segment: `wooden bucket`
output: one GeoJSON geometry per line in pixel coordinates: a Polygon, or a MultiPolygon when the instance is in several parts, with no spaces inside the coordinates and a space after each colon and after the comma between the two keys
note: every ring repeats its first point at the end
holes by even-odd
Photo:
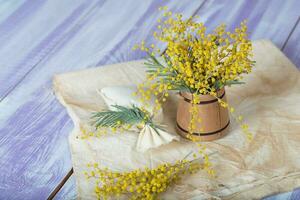
{"type": "MultiPolygon", "coordinates": [[[[196,128],[193,134],[194,137],[200,137],[200,141],[209,141],[218,139],[225,135],[228,131],[230,122],[229,117],[228,109],[221,106],[216,98],[210,95],[200,95],[200,103],[193,106],[197,106],[198,112],[195,124],[196,128]],[[198,121],[199,117],[202,121],[200,122],[198,121]]],[[[179,100],[177,112],[177,127],[178,133],[182,136],[186,138],[191,118],[191,114],[190,111],[192,106],[191,102],[192,94],[185,92],[180,93],[181,99],[179,100]]],[[[219,98],[226,102],[225,88],[218,90],[217,94],[219,98]]]]}

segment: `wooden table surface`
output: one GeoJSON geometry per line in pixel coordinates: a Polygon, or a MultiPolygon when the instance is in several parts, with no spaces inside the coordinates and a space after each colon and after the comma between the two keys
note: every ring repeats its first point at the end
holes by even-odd
{"type": "MultiPolygon", "coordinates": [[[[251,39],[269,39],[286,54],[295,65],[300,67],[300,0],[189,0],[174,0],[170,1],[148,0],[143,1],[133,0],[118,1],[114,0],[24,0],[0,0],[0,110],[0,199],[46,199],[62,181],[71,169],[71,161],[67,138],[72,128],[72,123],[66,112],[54,97],[52,89],[52,78],[54,74],[102,65],[131,60],[139,59],[146,55],[131,50],[133,45],[143,39],[150,43],[160,14],[157,10],[158,7],[167,5],[173,12],[181,12],[186,17],[198,14],[210,31],[220,23],[225,22],[231,30],[243,20],[247,18],[251,39]]],[[[71,175],[54,199],[74,199],[76,195],[74,179],[71,175]]],[[[291,194],[297,197],[300,193],[295,192],[291,194]]]]}

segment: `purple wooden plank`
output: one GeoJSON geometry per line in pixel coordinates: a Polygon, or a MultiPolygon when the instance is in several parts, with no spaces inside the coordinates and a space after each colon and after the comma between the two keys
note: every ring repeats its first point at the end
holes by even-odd
{"type": "Polygon", "coordinates": [[[300,188],[297,188],[293,190],[290,200],[299,200],[300,198],[300,188]]]}
{"type": "Polygon", "coordinates": [[[262,200],[291,200],[291,198],[292,192],[286,192],[284,193],[283,193],[271,195],[268,196],[263,198],[262,200]]]}
{"type": "Polygon", "coordinates": [[[27,1],[0,25],[0,55],[3,55],[0,59],[0,67],[1,71],[0,78],[0,82],[4,83],[0,89],[0,101],[14,88],[16,84],[22,80],[26,74],[30,72],[55,46],[68,32],[85,13],[89,11],[88,7],[92,4],[93,0],[89,2],[82,0],[73,1],[69,0],[62,2],[57,0],[51,1],[43,1],[27,1]],[[56,12],[56,16],[52,14],[56,12]]]}
{"type": "Polygon", "coordinates": [[[283,48],[283,51],[300,70],[300,15],[297,22],[295,25],[295,27],[291,33],[291,34],[283,48]]]}
{"type": "Polygon", "coordinates": [[[24,0],[11,0],[9,1],[2,1],[0,4],[0,24],[15,12],[15,10],[16,10],[26,1],[24,0]]]}
{"type": "MultiPolygon", "coordinates": [[[[140,59],[146,56],[145,52],[137,51],[133,51],[132,48],[135,44],[140,43],[143,39],[148,44],[152,44],[158,45],[156,41],[155,41],[153,37],[153,33],[156,29],[157,23],[153,23],[153,18],[157,19],[163,15],[163,12],[158,11],[158,4],[153,4],[148,10],[136,23],[135,27],[131,30],[127,34],[124,39],[117,44],[113,46],[113,48],[108,51],[105,56],[102,57],[97,63],[97,65],[102,65],[121,62],[132,60],[140,59]],[[157,14],[151,17],[147,16],[149,12],[156,12],[157,14]]],[[[196,14],[196,13],[204,4],[205,0],[201,0],[197,2],[198,7],[193,9],[191,8],[194,12],[189,13],[184,15],[183,17],[189,17],[196,14]]],[[[180,3],[175,4],[172,8],[169,7],[170,11],[176,13],[180,13],[184,4],[180,3]]]]}
{"type": "Polygon", "coordinates": [[[269,39],[280,48],[282,47],[299,15],[300,2],[297,0],[284,1],[278,0],[242,1],[237,1],[225,0],[221,1],[215,0],[207,1],[197,14],[200,16],[200,20],[205,22],[208,27],[208,31],[210,31],[219,24],[225,22],[228,26],[229,30],[233,30],[239,23],[247,18],[251,39],[269,39]]]}
{"type": "Polygon", "coordinates": [[[294,189],[294,190],[290,192],[286,192],[284,193],[271,195],[267,197],[263,198],[263,200],[299,200],[300,198],[300,188],[298,188],[294,189]]]}
{"type": "Polygon", "coordinates": [[[1,134],[0,149],[1,158],[0,162],[1,166],[0,179],[0,199],[46,199],[50,193],[61,180],[61,178],[70,167],[65,165],[66,161],[60,158],[60,152],[68,153],[68,145],[65,141],[67,136],[67,132],[71,130],[72,125],[66,113],[61,111],[61,106],[50,100],[48,104],[42,103],[42,97],[44,102],[48,99],[52,99],[52,94],[49,92],[39,91],[40,102],[28,102],[21,108],[17,110],[5,124],[0,133],[1,134]],[[46,113],[53,113],[53,118],[50,125],[46,113]],[[34,109],[37,105],[42,112],[36,113],[34,109]]]}
{"type": "MultiPolygon", "coordinates": [[[[122,7],[116,6],[116,1],[100,1],[91,12],[68,30],[58,42],[24,79],[22,79],[22,84],[17,85],[3,100],[0,104],[1,111],[0,116],[0,157],[0,199],[45,199],[68,171],[71,167],[69,151],[67,147],[67,136],[72,126],[68,116],[65,111],[59,104],[51,92],[51,79],[54,74],[95,65],[104,56],[125,38],[127,42],[143,32],[140,28],[129,37],[126,37],[130,31],[136,27],[140,18],[151,19],[148,24],[144,24],[143,27],[156,23],[156,13],[151,9],[159,6],[158,1],[149,1],[137,2],[133,0],[122,1],[122,7]]],[[[202,1],[177,2],[171,1],[168,5],[172,8],[176,7],[188,15],[194,12],[202,1]]]]}
{"type": "MultiPolygon", "coordinates": [[[[24,87],[21,93],[30,94],[33,99],[38,97],[37,101],[28,99],[22,102],[18,100],[13,103],[7,97],[0,105],[3,110],[0,120],[0,133],[1,137],[0,142],[0,152],[1,158],[0,163],[3,171],[0,174],[0,199],[46,199],[50,193],[61,180],[61,179],[70,168],[70,161],[68,147],[66,140],[68,132],[71,130],[71,123],[64,109],[55,101],[51,90],[47,89],[38,84],[39,90],[35,90],[34,84],[29,85],[24,87]],[[51,124],[47,124],[50,119],[46,119],[49,112],[52,113],[52,117],[51,124]],[[19,108],[15,105],[21,103],[23,107],[19,108]],[[62,152],[65,153],[65,159],[62,158],[62,152]],[[41,112],[34,112],[37,108],[41,112]]],[[[68,36],[69,38],[77,32],[85,21],[86,16],[74,28],[70,30],[68,36]]],[[[48,83],[48,88],[52,82],[48,79],[43,81],[48,83]]],[[[95,6],[101,6],[101,1],[95,6]]],[[[61,41],[66,41],[64,37],[61,41]]],[[[34,82],[38,83],[37,78],[34,82]]]]}
{"type": "Polygon", "coordinates": [[[33,1],[26,1],[13,13],[2,23],[0,25],[0,36],[1,34],[0,42],[1,44],[8,40],[12,38],[13,34],[13,33],[17,31],[18,26],[20,26],[27,21],[31,19],[29,18],[34,15],[39,9],[41,7],[45,4],[46,1],[40,0],[35,0],[33,1]]]}

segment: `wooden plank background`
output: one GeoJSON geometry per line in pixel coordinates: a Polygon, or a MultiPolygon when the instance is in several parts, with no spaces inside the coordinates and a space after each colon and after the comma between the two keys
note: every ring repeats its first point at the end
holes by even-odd
{"type": "MultiPolygon", "coordinates": [[[[63,0],[0,0],[0,105],[0,199],[46,199],[65,176],[71,168],[70,154],[68,148],[67,137],[72,128],[72,124],[64,109],[55,99],[52,91],[51,80],[54,74],[106,64],[120,62],[142,58],[144,54],[131,51],[133,45],[143,39],[153,43],[152,34],[161,13],[157,12],[157,7],[166,5],[174,12],[182,12],[187,17],[197,14],[211,31],[218,24],[225,22],[231,30],[243,20],[248,19],[249,30],[251,39],[270,39],[287,55],[296,66],[300,67],[300,2],[296,0],[221,0],[188,0],[184,1],[176,0],[165,1],[151,0],[140,1],[136,0],[125,0],[121,2],[116,0],[63,0]]],[[[71,177],[54,199],[74,199],[76,195],[74,177],[71,177]]]]}

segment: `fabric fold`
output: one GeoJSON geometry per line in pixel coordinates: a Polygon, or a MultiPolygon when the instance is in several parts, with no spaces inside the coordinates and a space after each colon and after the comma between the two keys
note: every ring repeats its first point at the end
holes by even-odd
{"type": "Polygon", "coordinates": [[[136,146],[136,150],[140,152],[144,152],[150,149],[159,147],[159,146],[167,144],[173,141],[174,140],[179,141],[179,137],[177,136],[172,135],[169,133],[160,129],[155,129],[149,125],[145,125],[144,127],[139,134],[136,146]]]}

